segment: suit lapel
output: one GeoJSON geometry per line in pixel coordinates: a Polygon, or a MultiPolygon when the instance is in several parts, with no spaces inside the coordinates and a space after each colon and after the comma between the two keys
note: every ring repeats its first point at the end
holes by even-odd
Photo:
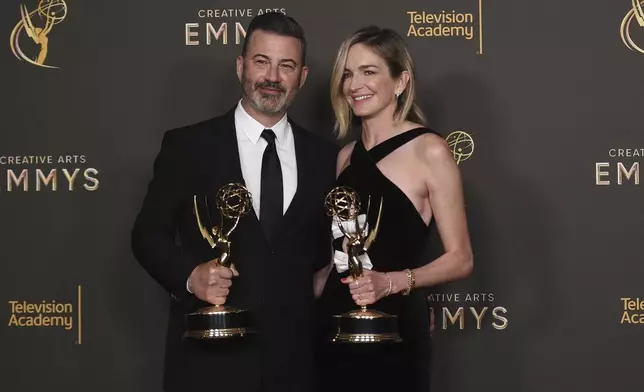
{"type": "Polygon", "coordinates": [[[212,168],[212,173],[227,183],[232,182],[237,182],[245,184],[241,168],[241,164],[235,128],[234,113],[234,108],[220,119],[219,123],[213,130],[213,135],[216,140],[216,149],[212,152],[217,166],[212,168]]]}
{"type": "MultiPolygon", "coordinates": [[[[239,183],[246,186],[241,167],[241,163],[235,126],[234,112],[234,108],[218,119],[210,133],[213,143],[205,143],[208,147],[209,151],[205,151],[206,157],[207,167],[204,169],[207,173],[208,182],[212,188],[209,189],[209,197],[212,201],[212,205],[215,205],[214,201],[217,191],[223,186],[230,183],[239,183]]],[[[255,226],[259,226],[259,221],[254,210],[251,205],[251,211],[240,219],[240,225],[245,223],[255,226]]],[[[218,212],[210,210],[212,214],[216,213],[218,221],[218,212]]],[[[261,227],[256,227],[262,232],[261,227]]]]}

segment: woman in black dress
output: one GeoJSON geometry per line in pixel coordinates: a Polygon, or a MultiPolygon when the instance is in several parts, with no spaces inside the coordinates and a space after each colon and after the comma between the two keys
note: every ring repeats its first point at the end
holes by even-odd
{"type": "Polygon", "coordinates": [[[414,101],[415,89],[413,62],[402,38],[392,30],[368,27],[356,32],[344,42],[338,52],[332,77],[331,96],[340,139],[347,135],[353,118],[360,118],[361,133],[357,141],[346,145],[337,156],[337,184],[351,187],[360,195],[363,215],[370,196],[371,208],[366,218],[370,228],[375,226],[380,198],[384,204],[377,238],[368,252],[368,261],[362,277],[356,281],[349,277],[342,260],[346,260],[346,240],[336,234],[334,261],[318,286],[324,285],[320,299],[321,346],[318,357],[321,391],[384,391],[429,392],[431,359],[430,316],[423,288],[464,278],[472,272],[473,260],[465,214],[460,175],[456,163],[444,139],[423,125],[423,116],[414,101]],[[404,342],[395,344],[364,343],[342,344],[329,342],[332,329],[333,316],[355,309],[362,305],[397,316],[399,333],[404,342]],[[445,250],[444,254],[435,260],[422,259],[432,224],[437,225],[445,250]]]}

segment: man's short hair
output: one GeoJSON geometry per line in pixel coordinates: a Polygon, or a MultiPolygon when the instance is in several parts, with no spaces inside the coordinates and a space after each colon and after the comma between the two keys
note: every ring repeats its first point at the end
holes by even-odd
{"type": "Polygon", "coordinates": [[[256,30],[260,30],[282,36],[293,37],[300,41],[302,52],[302,65],[306,64],[306,42],[303,29],[294,19],[279,12],[267,12],[252,19],[252,20],[247,30],[245,39],[242,48],[242,56],[245,56],[247,52],[247,46],[253,34],[256,30]]]}

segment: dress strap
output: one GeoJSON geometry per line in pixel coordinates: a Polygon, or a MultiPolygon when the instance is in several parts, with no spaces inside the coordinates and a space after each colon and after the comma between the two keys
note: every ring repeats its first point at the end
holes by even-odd
{"type": "Polygon", "coordinates": [[[373,161],[377,163],[391,153],[408,142],[423,134],[432,133],[440,136],[438,133],[428,128],[423,127],[421,128],[415,128],[392,137],[379,144],[367,151],[373,161]]]}

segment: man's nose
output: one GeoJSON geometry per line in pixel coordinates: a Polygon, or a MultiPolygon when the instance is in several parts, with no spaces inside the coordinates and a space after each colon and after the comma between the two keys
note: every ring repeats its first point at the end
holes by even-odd
{"type": "Polygon", "coordinates": [[[279,82],[280,80],[279,71],[278,66],[272,65],[271,65],[267,73],[266,78],[268,80],[272,82],[279,82]]]}

